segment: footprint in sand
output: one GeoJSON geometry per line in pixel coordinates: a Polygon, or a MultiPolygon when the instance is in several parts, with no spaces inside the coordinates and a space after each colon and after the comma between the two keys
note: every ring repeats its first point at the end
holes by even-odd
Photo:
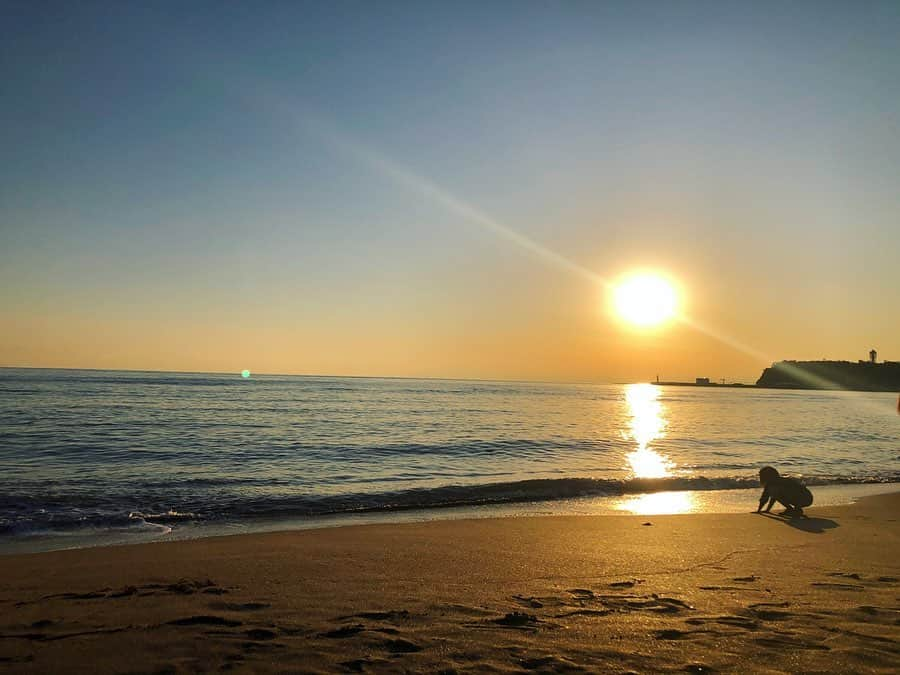
{"type": "Polygon", "coordinates": [[[757,621],[744,617],[731,615],[722,615],[724,616],[704,617],[699,617],[688,619],[685,622],[691,625],[698,625],[717,624],[730,626],[747,630],[755,630],[759,627],[757,621]]]}
{"type": "Polygon", "coordinates": [[[571,661],[560,657],[548,655],[549,656],[531,657],[522,658],[518,663],[527,671],[534,671],[548,673],[560,673],[587,672],[586,669],[571,661]]]}
{"type": "Polygon", "coordinates": [[[319,633],[320,637],[335,639],[341,639],[351,637],[364,631],[366,627],[361,624],[342,626],[336,629],[319,633]]]}
{"type": "Polygon", "coordinates": [[[543,602],[534,597],[512,596],[512,599],[523,607],[535,609],[543,608],[544,604],[543,602]]]}
{"type": "Polygon", "coordinates": [[[228,592],[227,590],[219,587],[211,579],[200,580],[182,579],[173,583],[154,583],[136,587],[136,589],[140,595],[167,594],[191,595],[198,592],[206,594],[222,595],[228,592]]]}
{"type": "Polygon", "coordinates": [[[224,617],[211,615],[197,615],[193,616],[168,621],[165,625],[184,626],[213,626],[236,627],[242,625],[242,621],[231,620],[224,617]]]}
{"type": "Polygon", "coordinates": [[[41,619],[34,622],[30,625],[31,628],[40,629],[49,627],[57,623],[48,619],[41,619]]]}
{"type": "Polygon", "coordinates": [[[388,611],[373,611],[365,612],[339,617],[338,620],[345,620],[358,618],[371,620],[392,621],[406,621],[410,619],[411,615],[408,610],[390,610],[388,611]]]}
{"type": "Polygon", "coordinates": [[[576,588],[574,589],[569,589],[568,592],[571,595],[580,600],[587,600],[596,598],[594,592],[588,589],[576,588]]]}
{"type": "Polygon", "coordinates": [[[259,602],[235,603],[214,602],[207,605],[212,609],[223,611],[244,612],[249,612],[262,610],[271,607],[271,604],[259,602]]]}
{"type": "Polygon", "coordinates": [[[818,587],[831,588],[841,590],[860,591],[865,590],[865,586],[833,582],[812,582],[811,585],[818,587]]]}
{"type": "Polygon", "coordinates": [[[0,664],[26,663],[30,663],[34,660],[34,656],[32,654],[28,654],[28,655],[20,657],[10,657],[0,656],[0,664]]]}
{"type": "Polygon", "coordinates": [[[278,634],[274,631],[268,629],[258,628],[248,630],[244,633],[249,639],[256,640],[261,640],[265,641],[274,639],[278,637],[278,634]]]}
{"type": "Polygon", "coordinates": [[[36,642],[49,642],[63,640],[71,638],[87,636],[92,636],[124,632],[131,627],[112,627],[110,628],[101,628],[65,633],[22,633],[0,634],[0,639],[21,639],[36,642]]]}
{"type": "Polygon", "coordinates": [[[521,612],[512,612],[491,621],[494,623],[505,627],[518,628],[535,628],[541,621],[534,615],[521,612]]]}
{"type": "Polygon", "coordinates": [[[341,662],[339,665],[343,667],[348,672],[356,672],[360,673],[369,671],[374,672],[378,672],[387,668],[390,662],[383,659],[364,657],[341,662]]]}
{"type": "Polygon", "coordinates": [[[788,612],[771,609],[752,609],[749,610],[752,615],[763,621],[781,621],[794,618],[798,615],[788,612]]]}
{"type": "Polygon", "coordinates": [[[130,585],[119,589],[106,588],[82,593],[68,592],[43,596],[36,600],[16,602],[15,606],[19,607],[40,602],[52,600],[64,600],[73,601],[84,600],[117,599],[134,596],[147,596],[165,594],[188,595],[198,593],[221,595],[229,592],[228,590],[217,586],[211,579],[200,580],[182,579],[172,583],[152,583],[139,586],[130,585]]]}
{"type": "Polygon", "coordinates": [[[388,640],[383,643],[384,648],[388,651],[395,654],[410,653],[418,652],[424,649],[419,645],[404,639],[395,639],[393,640],[388,640]]]}
{"type": "Polygon", "coordinates": [[[606,616],[615,612],[614,610],[608,609],[579,609],[561,613],[554,615],[554,618],[565,618],[579,616],[606,616]]]}
{"type": "Polygon", "coordinates": [[[689,638],[691,634],[690,632],[682,631],[675,629],[663,629],[652,632],[654,637],[659,640],[680,640],[689,638]]]}
{"type": "Polygon", "coordinates": [[[656,613],[676,613],[686,610],[694,610],[693,606],[679,599],[652,594],[648,596],[602,596],[601,600],[604,605],[622,611],[648,611],[656,613]]]}
{"type": "Polygon", "coordinates": [[[756,644],[781,650],[793,650],[798,649],[820,651],[830,651],[830,647],[824,644],[801,640],[795,634],[786,634],[786,635],[774,637],[761,636],[753,639],[756,644]]]}
{"type": "Polygon", "coordinates": [[[366,658],[360,658],[342,662],[339,664],[349,672],[358,672],[360,673],[364,672],[373,665],[373,661],[366,658]]]}

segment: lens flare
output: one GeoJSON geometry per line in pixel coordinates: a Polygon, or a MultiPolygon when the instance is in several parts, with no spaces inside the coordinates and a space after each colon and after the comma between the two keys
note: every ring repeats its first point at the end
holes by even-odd
{"type": "Polygon", "coordinates": [[[246,379],[250,378],[251,374],[251,371],[247,369],[244,369],[241,373],[242,378],[246,379]]]}

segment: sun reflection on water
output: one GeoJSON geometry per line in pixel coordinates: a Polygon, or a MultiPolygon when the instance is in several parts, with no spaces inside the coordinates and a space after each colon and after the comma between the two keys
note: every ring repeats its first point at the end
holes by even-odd
{"type": "MultiPolygon", "coordinates": [[[[630,417],[628,431],[623,435],[636,443],[637,448],[625,456],[633,478],[648,479],[669,477],[674,474],[676,465],[669,457],[651,448],[651,444],[664,436],[668,421],[665,416],[665,408],[659,400],[660,388],[651,384],[635,384],[626,386],[625,395],[630,417]]],[[[696,509],[694,495],[689,492],[658,492],[624,497],[615,505],[616,509],[642,515],[687,513],[696,509]]]]}
{"type": "Polygon", "coordinates": [[[695,502],[693,493],[687,492],[660,492],[639,495],[628,497],[615,504],[616,509],[640,515],[655,515],[687,513],[695,510],[695,502]]]}
{"type": "Polygon", "coordinates": [[[664,436],[667,423],[664,413],[664,408],[659,399],[659,387],[649,384],[634,384],[625,386],[626,402],[631,416],[629,433],[624,435],[637,443],[637,448],[626,455],[626,459],[635,478],[659,478],[671,476],[675,465],[668,457],[650,448],[651,442],[664,436]]]}

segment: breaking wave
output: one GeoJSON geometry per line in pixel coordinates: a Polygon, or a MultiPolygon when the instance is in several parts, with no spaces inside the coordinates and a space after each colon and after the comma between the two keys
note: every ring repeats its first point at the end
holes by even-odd
{"type": "MultiPolygon", "coordinates": [[[[71,495],[65,498],[55,495],[44,503],[36,495],[0,497],[0,536],[45,535],[83,530],[145,530],[152,527],[163,534],[175,527],[196,522],[236,522],[261,519],[310,518],[344,514],[402,511],[553,501],[583,498],[597,498],[668,491],[701,491],[758,489],[758,480],[745,477],[705,477],[701,476],[626,480],[593,478],[539,479],[471,485],[455,485],[388,492],[317,496],[294,494],[259,497],[233,494],[199,502],[186,499],[180,510],[158,506],[136,510],[125,507],[128,502],[158,502],[160,495],[148,495],[144,497],[71,495]]],[[[887,483],[900,482],[900,474],[862,477],[848,476],[807,476],[802,479],[809,486],[887,483]]]]}

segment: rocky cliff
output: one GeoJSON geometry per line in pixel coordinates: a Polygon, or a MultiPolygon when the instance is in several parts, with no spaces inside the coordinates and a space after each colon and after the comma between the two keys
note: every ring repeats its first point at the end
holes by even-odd
{"type": "Polygon", "coordinates": [[[763,387],[809,389],[840,389],[862,391],[900,391],[900,362],[885,362],[881,363],[838,361],[781,361],[764,370],[756,385],[763,387]]]}

